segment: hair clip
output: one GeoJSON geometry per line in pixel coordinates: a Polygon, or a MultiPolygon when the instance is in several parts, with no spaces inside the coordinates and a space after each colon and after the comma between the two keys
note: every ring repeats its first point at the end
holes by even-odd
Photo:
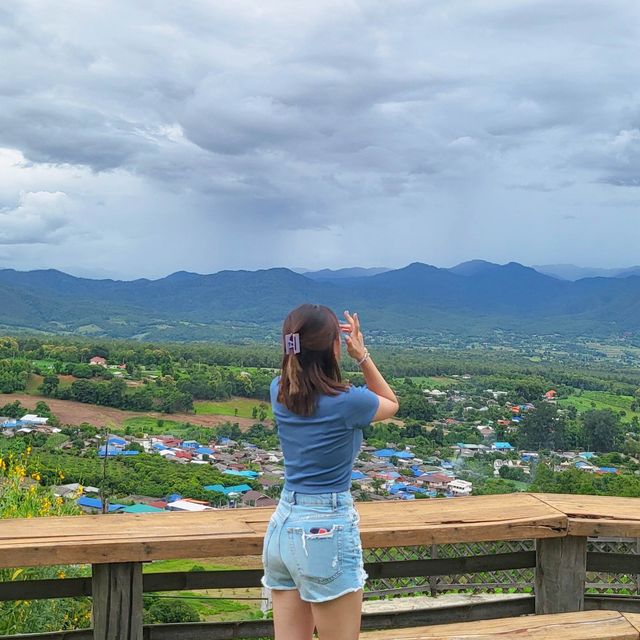
{"type": "Polygon", "coordinates": [[[291,333],[285,335],[284,340],[285,354],[296,354],[300,353],[300,338],[299,333],[291,333]]]}

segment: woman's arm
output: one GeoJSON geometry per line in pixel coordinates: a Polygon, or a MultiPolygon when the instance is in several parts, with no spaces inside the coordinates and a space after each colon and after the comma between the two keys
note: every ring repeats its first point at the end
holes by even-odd
{"type": "Polygon", "coordinates": [[[364,344],[364,338],[360,329],[359,319],[357,313],[352,316],[346,310],[344,314],[348,324],[342,324],[341,329],[345,334],[345,338],[349,355],[359,363],[368,389],[377,395],[379,399],[379,406],[373,420],[378,421],[388,419],[394,416],[400,407],[395,394],[376,366],[364,344]]]}

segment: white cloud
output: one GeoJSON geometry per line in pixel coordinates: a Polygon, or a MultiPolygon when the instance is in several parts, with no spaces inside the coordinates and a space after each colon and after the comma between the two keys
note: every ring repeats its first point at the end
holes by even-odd
{"type": "Polygon", "coordinates": [[[70,222],[66,213],[67,194],[60,192],[55,192],[40,191],[36,192],[21,192],[16,208],[10,209],[0,209],[0,245],[31,244],[52,244],[58,241],[60,237],[60,231],[70,222]]]}

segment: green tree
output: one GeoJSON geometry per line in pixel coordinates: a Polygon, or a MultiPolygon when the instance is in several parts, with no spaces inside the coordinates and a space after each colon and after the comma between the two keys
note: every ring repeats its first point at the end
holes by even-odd
{"type": "Polygon", "coordinates": [[[606,409],[604,410],[592,410],[587,412],[582,415],[582,420],[585,439],[588,447],[594,451],[601,452],[609,452],[614,450],[622,432],[620,420],[618,416],[610,410],[606,409]]]}
{"type": "Polygon", "coordinates": [[[563,416],[559,415],[556,405],[549,403],[543,402],[533,411],[527,412],[521,422],[519,431],[516,439],[519,447],[533,450],[550,449],[562,449],[565,445],[565,420],[563,416]]]}
{"type": "Polygon", "coordinates": [[[58,389],[60,381],[57,375],[50,374],[45,376],[42,383],[39,387],[39,391],[44,395],[50,396],[55,395],[58,389]]]}

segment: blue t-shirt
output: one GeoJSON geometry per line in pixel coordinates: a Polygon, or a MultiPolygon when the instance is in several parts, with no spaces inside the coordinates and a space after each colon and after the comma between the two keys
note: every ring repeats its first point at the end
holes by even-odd
{"type": "Polygon", "coordinates": [[[277,401],[279,376],[272,381],[270,389],[272,407],[284,456],[285,468],[285,489],[311,494],[346,491],[350,489],[352,468],[362,443],[362,427],[369,425],[378,409],[379,398],[366,387],[351,387],[346,391],[335,396],[322,395],[318,398],[316,410],[311,416],[301,416],[293,413],[277,401]]]}

